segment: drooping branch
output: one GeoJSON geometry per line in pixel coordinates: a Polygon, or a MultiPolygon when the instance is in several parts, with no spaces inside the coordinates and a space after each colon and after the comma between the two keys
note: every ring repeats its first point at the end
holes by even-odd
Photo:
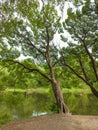
{"type": "Polygon", "coordinates": [[[75,70],[70,66],[67,64],[65,64],[77,77],[81,79],[88,85],[95,96],[98,97],[98,92],[90,82],[77,73],[76,70],[75,70]]]}
{"type": "Polygon", "coordinates": [[[65,62],[65,66],[69,68],[78,78],[82,79],[85,83],[89,85],[88,81],[83,77],[75,70],[72,68],[74,67],[72,67],[66,63],[65,62]]]}
{"type": "Polygon", "coordinates": [[[81,79],[87,84],[88,84],[87,80],[83,77],[72,67],[66,63],[65,58],[63,53],[61,51],[61,57],[62,55],[64,65],[70,69],[77,77],[81,79]]]}
{"type": "Polygon", "coordinates": [[[37,72],[38,73],[49,81],[51,81],[51,78],[49,77],[43,72],[39,69],[37,68],[32,68],[28,67],[22,63],[16,60],[6,60],[6,62],[10,62],[14,64],[17,64],[21,66],[25,69],[29,71],[30,72],[37,72]]]}
{"type": "Polygon", "coordinates": [[[79,74],[77,74],[79,73],[75,70],[69,65],[65,62],[66,67],[68,67],[76,76],[87,84],[90,88],[93,94],[97,97],[98,97],[98,90],[96,90],[94,86],[87,80],[79,74]]]}

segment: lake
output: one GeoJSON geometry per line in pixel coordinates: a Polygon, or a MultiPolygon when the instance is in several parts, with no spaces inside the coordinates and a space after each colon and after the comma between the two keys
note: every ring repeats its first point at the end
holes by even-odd
{"type": "MultiPolygon", "coordinates": [[[[2,124],[10,120],[22,118],[26,118],[34,116],[38,116],[42,115],[47,114],[57,113],[58,110],[55,102],[55,98],[54,98],[53,94],[43,93],[36,93],[36,92],[30,95],[26,96],[23,94],[18,94],[20,93],[15,94],[11,93],[0,94],[0,123],[2,124]]],[[[64,98],[65,102],[67,105],[71,113],[74,115],[78,114],[79,115],[97,115],[98,117],[98,97],[97,99],[94,95],[88,94],[74,94],[66,93],[68,94],[64,94],[64,98]]]]}

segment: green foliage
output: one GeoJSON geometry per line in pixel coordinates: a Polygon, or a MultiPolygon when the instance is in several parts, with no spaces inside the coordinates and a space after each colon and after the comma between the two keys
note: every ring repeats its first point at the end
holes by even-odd
{"type": "Polygon", "coordinates": [[[16,106],[20,105],[20,101],[22,105],[24,97],[24,95],[20,94],[22,95],[18,94],[16,94],[16,95],[12,93],[8,93],[10,94],[5,94],[5,98],[4,96],[6,102],[8,102],[8,107],[9,105],[11,109],[12,108],[16,106]]]}
{"type": "MultiPolygon", "coordinates": [[[[95,62],[96,66],[95,64],[96,74],[97,72],[97,58],[98,56],[97,51],[95,48],[97,47],[98,43],[97,33],[94,32],[97,32],[98,24],[97,16],[94,10],[94,3],[90,2],[91,1],[86,1],[83,5],[81,10],[76,7],[76,11],[72,12],[74,11],[70,8],[68,8],[67,15],[68,13],[68,17],[63,23],[63,28],[68,31],[72,39],[72,40],[69,41],[68,39],[67,43],[68,45],[65,49],[64,46],[61,50],[61,54],[63,55],[63,60],[61,56],[61,62],[66,64],[64,65],[68,67],[72,69],[70,69],[71,71],[69,72],[73,72],[76,75],[82,79],[84,78],[85,79],[90,81],[88,82],[96,87],[95,83],[91,81],[96,81],[96,77],[94,71],[94,66],[92,62],[95,62]],[[64,60],[65,58],[65,62],[64,60]]],[[[75,1],[76,4],[78,4],[78,1],[75,1]]],[[[63,40],[64,38],[61,40],[63,40]]],[[[66,40],[66,37],[65,38],[66,40]]]]}
{"type": "Polygon", "coordinates": [[[98,89],[98,82],[94,81],[93,82],[95,87],[98,89]]]}
{"type": "Polygon", "coordinates": [[[12,120],[12,119],[11,115],[10,115],[6,113],[0,113],[0,125],[2,125],[12,120]]]}
{"type": "Polygon", "coordinates": [[[68,39],[66,38],[62,35],[61,34],[61,39],[62,41],[67,42],[68,39]]]}

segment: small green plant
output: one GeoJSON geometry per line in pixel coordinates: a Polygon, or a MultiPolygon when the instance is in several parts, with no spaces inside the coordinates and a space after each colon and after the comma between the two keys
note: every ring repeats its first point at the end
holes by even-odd
{"type": "Polygon", "coordinates": [[[12,118],[10,114],[4,113],[2,114],[0,114],[0,126],[12,120],[12,118]]]}

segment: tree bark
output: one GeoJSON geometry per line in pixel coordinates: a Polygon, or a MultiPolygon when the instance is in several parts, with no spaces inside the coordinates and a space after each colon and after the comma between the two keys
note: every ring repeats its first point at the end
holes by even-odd
{"type": "Polygon", "coordinates": [[[63,94],[60,87],[60,83],[54,80],[51,81],[53,82],[51,82],[54,94],[54,95],[56,99],[57,105],[59,109],[60,114],[61,113],[65,113],[65,114],[69,113],[69,110],[67,106],[64,101],[63,94]]]}
{"type": "Polygon", "coordinates": [[[90,88],[93,94],[98,98],[98,91],[91,85],[90,84],[90,88]]]}

